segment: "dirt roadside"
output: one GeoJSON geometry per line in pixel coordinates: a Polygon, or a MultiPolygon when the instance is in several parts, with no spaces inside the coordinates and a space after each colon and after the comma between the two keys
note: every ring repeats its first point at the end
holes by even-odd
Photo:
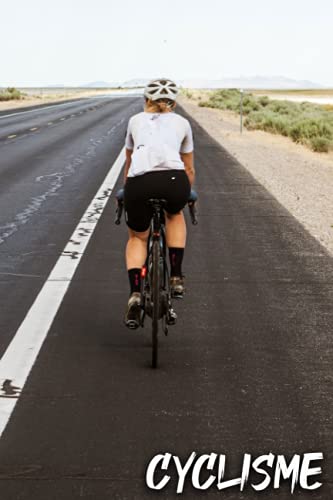
{"type": "Polygon", "coordinates": [[[274,196],[298,221],[333,255],[333,154],[315,153],[300,145],[293,143],[290,139],[280,136],[261,131],[249,131],[245,129],[241,135],[239,119],[234,113],[222,110],[199,107],[197,101],[181,95],[179,103],[208,133],[224,147],[263,185],[271,192],[274,196]]]}
{"type": "Polygon", "coordinates": [[[45,104],[64,101],[69,100],[95,96],[107,94],[105,93],[109,92],[104,89],[98,90],[94,89],[94,90],[66,92],[63,93],[27,95],[24,99],[20,100],[0,101],[0,111],[16,109],[17,108],[23,108],[32,106],[45,104]]]}

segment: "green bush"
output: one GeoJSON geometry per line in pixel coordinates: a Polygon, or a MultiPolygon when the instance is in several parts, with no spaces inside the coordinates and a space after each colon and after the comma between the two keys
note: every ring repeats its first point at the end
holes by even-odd
{"type": "Polygon", "coordinates": [[[315,137],[310,140],[311,148],[316,152],[325,152],[325,153],[329,152],[332,147],[332,141],[329,141],[329,139],[322,137],[315,137]]]}
{"type": "Polygon", "coordinates": [[[190,90],[186,89],[182,89],[183,96],[184,94],[187,98],[191,99],[193,97],[193,93],[190,90]]]}
{"type": "Polygon", "coordinates": [[[275,113],[283,114],[287,115],[291,114],[295,111],[293,105],[294,103],[286,101],[270,101],[272,102],[268,104],[268,108],[275,113]]]}
{"type": "Polygon", "coordinates": [[[266,96],[260,96],[258,100],[260,105],[263,107],[266,107],[269,103],[270,101],[268,97],[266,96]]]}
{"type": "Polygon", "coordinates": [[[24,98],[24,94],[17,89],[13,87],[9,87],[3,91],[0,91],[0,101],[17,100],[23,99],[24,98]]]}
{"type": "MultiPolygon", "coordinates": [[[[260,129],[269,132],[289,137],[295,142],[306,145],[315,151],[326,152],[333,149],[333,108],[325,106],[325,107],[307,102],[298,103],[287,101],[272,100],[265,96],[257,97],[247,92],[243,97],[243,113],[246,117],[244,121],[244,126],[250,130],[260,129]]],[[[215,91],[211,94],[208,100],[200,102],[198,106],[217,108],[236,112],[240,114],[240,105],[241,97],[240,92],[236,89],[224,89],[215,91]]]]}

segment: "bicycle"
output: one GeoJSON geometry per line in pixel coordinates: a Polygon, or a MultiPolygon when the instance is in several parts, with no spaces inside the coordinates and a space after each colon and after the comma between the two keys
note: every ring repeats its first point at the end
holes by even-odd
{"type": "MultiPolygon", "coordinates": [[[[176,324],[177,316],[172,306],[172,300],[169,282],[169,272],[166,254],[167,249],[165,231],[165,217],[164,212],[165,200],[152,198],[148,201],[152,206],[153,210],[147,246],[147,256],[145,264],[142,268],[141,273],[141,309],[142,311],[140,324],[143,328],[146,315],[152,318],[152,367],[157,369],[158,359],[158,340],[159,322],[161,321],[164,334],[168,336],[168,326],[176,324]]],[[[196,225],[198,223],[196,213],[197,193],[191,189],[188,205],[192,224],[196,225]]],[[[116,194],[117,204],[115,224],[120,225],[123,208],[124,190],[120,189],[116,194]]]]}

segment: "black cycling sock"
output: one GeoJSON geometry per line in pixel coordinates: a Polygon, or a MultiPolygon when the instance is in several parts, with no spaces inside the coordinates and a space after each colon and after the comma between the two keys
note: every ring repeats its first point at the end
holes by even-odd
{"type": "Polygon", "coordinates": [[[171,271],[170,275],[173,276],[182,276],[182,262],[184,254],[184,248],[178,248],[170,247],[169,250],[169,255],[171,271]]]}
{"type": "Polygon", "coordinates": [[[141,292],[141,269],[139,268],[133,268],[128,270],[128,274],[130,285],[130,292],[131,294],[135,292],[141,292]]]}

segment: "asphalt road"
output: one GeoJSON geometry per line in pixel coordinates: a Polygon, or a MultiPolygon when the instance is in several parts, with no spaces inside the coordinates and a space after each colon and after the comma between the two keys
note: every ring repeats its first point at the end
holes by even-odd
{"type": "MultiPolygon", "coordinates": [[[[198,227],[188,226],[188,243],[184,266],[188,291],[185,299],[175,304],[180,320],[161,341],[159,370],[150,369],[150,339],[148,323],[143,331],[129,331],[121,324],[129,290],[123,256],[126,239],[126,226],[114,226],[114,200],[108,202],[75,273],[0,441],[0,500],[118,499],[177,498],[175,467],[170,467],[171,480],[163,491],[150,491],[145,484],[146,465],[156,454],[169,452],[185,460],[192,451],[227,455],[226,478],[238,477],[244,452],[256,457],[268,453],[287,455],[323,452],[321,488],[309,493],[296,486],[294,497],[328,500],[333,497],[332,441],[333,259],[270,194],[193,120],[196,148],[197,188],[200,198],[198,227]]],[[[5,353],[81,218],[123,146],[128,118],[142,108],[141,98],[85,99],[62,106],[0,118],[0,357],[5,353]]],[[[249,486],[241,493],[239,489],[196,491],[187,480],[182,498],[291,498],[289,483],[257,493],[249,486]]],[[[6,395],[3,386],[0,395],[0,409],[6,395]]]]}

